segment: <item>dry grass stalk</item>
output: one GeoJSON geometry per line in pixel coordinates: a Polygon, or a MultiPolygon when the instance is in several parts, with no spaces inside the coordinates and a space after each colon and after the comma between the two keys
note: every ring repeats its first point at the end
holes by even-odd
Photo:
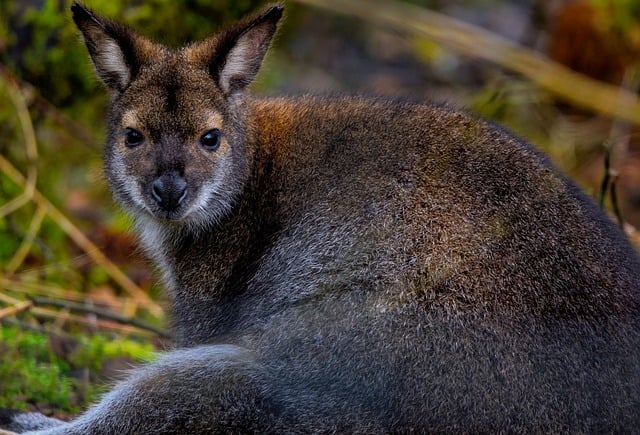
{"type": "Polygon", "coordinates": [[[296,0],[297,2],[326,9],[343,14],[354,16],[416,37],[428,39],[466,56],[491,62],[524,76],[543,88],[576,105],[600,114],[620,118],[640,126],[640,103],[637,95],[625,89],[594,80],[573,71],[549,59],[543,55],[481,28],[430,10],[407,4],[377,0],[296,0]]]}
{"type": "Polygon", "coordinates": [[[23,301],[17,303],[14,305],[0,310],[0,319],[7,318],[5,317],[13,316],[19,313],[30,309],[33,305],[32,301],[23,301]]]}

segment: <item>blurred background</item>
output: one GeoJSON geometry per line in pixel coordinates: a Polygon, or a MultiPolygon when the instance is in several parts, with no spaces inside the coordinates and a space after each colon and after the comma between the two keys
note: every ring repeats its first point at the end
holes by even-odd
{"type": "MultiPolygon", "coordinates": [[[[68,0],[0,0],[0,406],[35,410],[64,417],[85,407],[123,367],[152,358],[152,351],[171,345],[166,331],[165,299],[129,230],[129,222],[112,201],[100,168],[107,94],[93,74],[89,58],[70,17],[68,0]]],[[[286,0],[286,18],[253,90],[262,95],[310,93],[363,93],[433,101],[465,109],[505,125],[544,151],[620,222],[634,242],[638,239],[634,228],[640,226],[640,107],[636,99],[640,55],[640,3],[636,0],[286,0]]],[[[86,0],[86,4],[99,13],[126,23],[148,36],[173,47],[213,34],[219,27],[263,6],[264,0],[86,0]]]]}

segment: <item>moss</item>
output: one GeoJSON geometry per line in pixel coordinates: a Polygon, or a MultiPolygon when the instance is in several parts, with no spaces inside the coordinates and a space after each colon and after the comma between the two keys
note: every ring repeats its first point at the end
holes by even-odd
{"type": "Polygon", "coordinates": [[[105,381],[101,371],[108,360],[124,359],[139,362],[147,361],[153,358],[153,346],[128,339],[112,339],[103,334],[73,338],[52,337],[38,332],[27,331],[13,326],[0,326],[0,407],[22,410],[36,409],[41,410],[53,410],[57,415],[75,413],[97,399],[98,394],[104,390],[103,386],[105,381]]]}

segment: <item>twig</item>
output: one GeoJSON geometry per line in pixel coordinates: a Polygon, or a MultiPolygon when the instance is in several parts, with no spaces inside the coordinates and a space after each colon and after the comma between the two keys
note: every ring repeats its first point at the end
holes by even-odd
{"type": "Polygon", "coordinates": [[[13,280],[7,276],[0,276],[0,287],[7,290],[26,295],[30,295],[37,294],[58,297],[64,299],[74,299],[79,301],[86,300],[90,295],[76,291],[51,285],[43,284],[39,282],[33,282],[17,280],[13,280]]]}
{"type": "Polygon", "coordinates": [[[20,300],[14,298],[9,296],[4,293],[0,292],[0,301],[10,305],[15,305],[21,302],[20,300]]]}
{"type": "Polygon", "coordinates": [[[611,200],[613,211],[617,219],[620,228],[624,229],[624,221],[620,206],[618,201],[617,194],[617,182],[619,178],[617,171],[612,171],[611,184],[610,182],[609,192],[611,200]]]}
{"type": "MultiPolygon", "coordinates": [[[[93,319],[89,319],[83,316],[71,314],[66,314],[67,321],[89,326],[90,328],[109,329],[117,331],[120,333],[132,333],[150,335],[156,335],[156,333],[136,326],[124,324],[109,320],[93,319]]],[[[30,309],[30,313],[39,318],[48,319],[56,319],[60,318],[60,314],[58,311],[34,306],[30,309]]]]}
{"type": "Polygon", "coordinates": [[[4,270],[9,274],[13,274],[23,262],[29,252],[46,214],[46,209],[43,205],[38,206],[25,235],[20,245],[4,270]]]}
{"type": "Polygon", "coordinates": [[[45,335],[57,337],[69,341],[78,342],[77,338],[71,335],[61,331],[56,331],[49,329],[47,329],[16,320],[14,319],[4,318],[0,319],[0,323],[4,325],[15,327],[28,331],[39,333],[45,335]]]}
{"type": "MultiPolygon", "coordinates": [[[[17,276],[15,280],[9,277],[0,275],[0,288],[16,293],[27,298],[42,296],[78,302],[89,302],[101,303],[95,300],[91,292],[87,293],[81,292],[75,290],[44,284],[40,282],[21,281],[17,276]]],[[[113,297],[116,299],[109,302],[111,309],[127,315],[131,317],[135,316],[137,304],[131,297],[113,297]]],[[[5,293],[0,292],[0,300],[8,304],[13,305],[20,300],[10,297],[5,293]]]]}
{"type": "Polygon", "coordinates": [[[298,2],[361,18],[394,29],[403,33],[432,40],[464,55],[494,63],[523,75],[540,86],[570,102],[598,113],[621,118],[640,126],[640,103],[637,95],[627,90],[591,79],[547,58],[542,55],[487,30],[429,10],[403,3],[378,0],[295,0],[298,2]]]}
{"type": "Polygon", "coordinates": [[[67,309],[73,311],[79,311],[87,313],[94,314],[99,317],[115,321],[122,324],[130,325],[153,332],[164,338],[168,338],[171,336],[164,330],[156,327],[147,323],[134,318],[124,316],[114,312],[94,307],[90,307],[84,304],[68,301],[56,300],[48,298],[38,297],[30,297],[31,301],[38,306],[43,305],[47,305],[67,309]]]}
{"type": "Polygon", "coordinates": [[[603,179],[601,183],[598,198],[600,208],[604,208],[604,203],[607,191],[608,191],[610,183],[611,169],[611,158],[612,148],[611,144],[608,140],[604,145],[604,172],[603,179]]]}
{"type": "MultiPolygon", "coordinates": [[[[69,321],[86,325],[95,328],[109,329],[116,330],[121,333],[151,333],[163,337],[169,337],[167,333],[163,331],[154,331],[150,329],[127,323],[96,319],[88,319],[84,317],[71,314],[68,311],[64,316],[64,322],[69,321]]],[[[15,307],[19,307],[22,311],[29,310],[29,313],[36,317],[49,319],[60,320],[61,316],[60,312],[36,306],[32,300],[26,301],[20,301],[0,292],[0,300],[13,306],[8,308],[15,311],[15,307]],[[23,308],[23,304],[30,306],[23,308]]],[[[7,316],[17,314],[20,310],[14,312],[10,312],[7,316]]],[[[6,323],[8,319],[0,317],[0,321],[6,323]]]]}
{"type": "MultiPolygon", "coordinates": [[[[64,309],[59,311],[57,316],[54,320],[54,321],[52,325],[52,329],[57,330],[62,330],[64,326],[70,319],[70,314],[71,316],[70,310],[66,309],[64,309]]],[[[95,325],[93,325],[94,327],[95,329],[95,325]]]]}
{"type": "Polygon", "coordinates": [[[0,319],[14,315],[29,309],[33,306],[33,301],[23,301],[13,306],[6,308],[0,310],[0,319]]]}

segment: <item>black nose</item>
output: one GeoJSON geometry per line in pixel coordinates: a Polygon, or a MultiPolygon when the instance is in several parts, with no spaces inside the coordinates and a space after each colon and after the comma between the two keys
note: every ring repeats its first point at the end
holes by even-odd
{"type": "Polygon", "coordinates": [[[169,173],[161,176],[154,181],[152,187],[152,196],[161,208],[165,211],[173,211],[178,208],[187,196],[187,183],[185,179],[177,174],[173,173],[169,173]]]}

